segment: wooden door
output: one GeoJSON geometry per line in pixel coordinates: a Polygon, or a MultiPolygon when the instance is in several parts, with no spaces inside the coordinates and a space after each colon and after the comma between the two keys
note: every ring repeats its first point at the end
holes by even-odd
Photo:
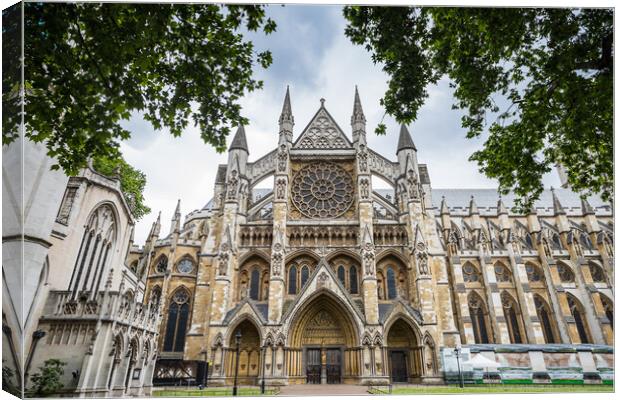
{"type": "Polygon", "coordinates": [[[408,382],[407,375],[408,377],[407,368],[407,360],[406,355],[404,351],[391,351],[390,355],[391,363],[391,376],[392,382],[408,382]]]}
{"type": "Polygon", "coordinates": [[[307,383],[312,384],[321,384],[321,349],[316,348],[312,348],[307,350],[306,359],[306,365],[307,383]]]}
{"type": "Polygon", "coordinates": [[[337,384],[341,383],[341,349],[326,349],[326,360],[327,384],[337,384]]]}

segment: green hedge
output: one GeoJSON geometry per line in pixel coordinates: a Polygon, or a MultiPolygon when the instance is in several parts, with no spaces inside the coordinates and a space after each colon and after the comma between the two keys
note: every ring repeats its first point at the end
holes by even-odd
{"type": "Polygon", "coordinates": [[[532,384],[534,380],[530,379],[503,379],[502,382],[504,384],[532,384]]]}
{"type": "Polygon", "coordinates": [[[583,385],[584,381],[583,380],[575,379],[552,379],[550,384],[559,385],[583,385]]]}

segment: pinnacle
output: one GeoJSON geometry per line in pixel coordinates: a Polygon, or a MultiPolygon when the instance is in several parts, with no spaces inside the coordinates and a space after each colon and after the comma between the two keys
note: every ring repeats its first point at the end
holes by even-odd
{"type": "Polygon", "coordinates": [[[238,129],[237,130],[229,148],[229,152],[230,151],[234,149],[238,149],[243,150],[249,153],[246,137],[245,130],[243,125],[239,125],[238,129]]]}
{"type": "Polygon", "coordinates": [[[551,187],[552,198],[553,202],[554,213],[555,215],[566,214],[557,196],[553,187],[551,187]]]}
{"type": "Polygon", "coordinates": [[[474,198],[473,194],[471,197],[469,209],[469,213],[470,215],[474,215],[479,214],[479,211],[474,198]]]}
{"type": "Polygon", "coordinates": [[[285,96],[279,121],[281,124],[284,120],[288,120],[288,119],[292,120],[293,119],[292,114],[292,109],[291,105],[290,96],[289,86],[287,85],[286,93],[285,96]]]}
{"type": "Polygon", "coordinates": [[[353,112],[351,120],[352,123],[357,122],[364,122],[366,121],[363,110],[359,94],[357,85],[356,84],[355,89],[353,112]]]}
{"type": "Polygon", "coordinates": [[[397,153],[405,149],[412,149],[415,151],[417,151],[410,134],[407,128],[404,124],[401,124],[400,133],[398,142],[397,153]]]}

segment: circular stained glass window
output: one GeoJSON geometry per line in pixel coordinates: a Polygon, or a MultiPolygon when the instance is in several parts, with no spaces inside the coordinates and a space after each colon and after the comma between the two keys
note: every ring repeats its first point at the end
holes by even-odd
{"type": "Polygon", "coordinates": [[[192,272],[194,268],[194,265],[192,261],[188,259],[182,259],[178,264],[177,268],[180,273],[183,273],[188,274],[192,272]]]}
{"type": "Polygon", "coordinates": [[[353,182],[351,176],[341,167],[332,163],[315,163],[302,168],[295,176],[292,183],[292,202],[301,213],[307,217],[312,218],[333,218],[342,215],[351,205],[354,199],[353,192],[353,182]]]}

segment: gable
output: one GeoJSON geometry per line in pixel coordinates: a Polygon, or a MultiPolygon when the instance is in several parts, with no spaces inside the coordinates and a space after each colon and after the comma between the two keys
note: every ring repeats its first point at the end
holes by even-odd
{"type": "Polygon", "coordinates": [[[293,148],[300,149],[310,149],[314,150],[333,149],[348,149],[352,148],[352,144],[344,133],[337,124],[333,118],[322,105],[299,137],[294,143],[293,148]]]}

